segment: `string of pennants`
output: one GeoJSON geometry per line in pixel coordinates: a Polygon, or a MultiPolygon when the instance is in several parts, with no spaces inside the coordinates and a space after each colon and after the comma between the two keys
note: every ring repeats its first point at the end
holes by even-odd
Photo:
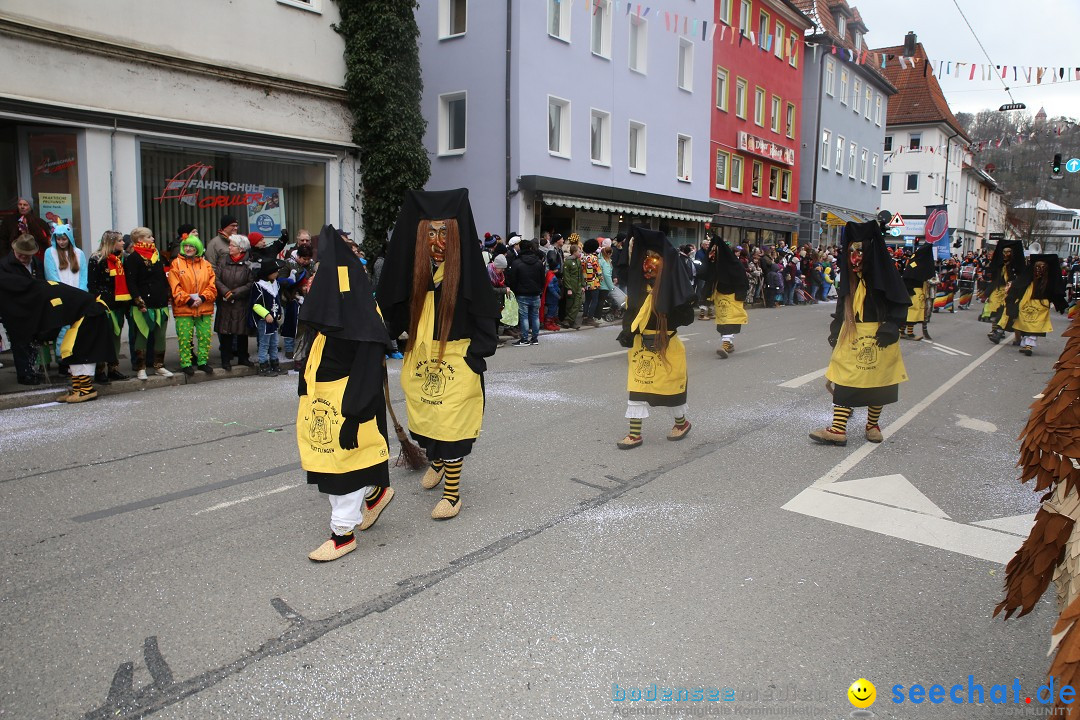
{"type": "MultiPolygon", "coordinates": [[[[876,52],[866,49],[858,51],[840,46],[803,42],[804,47],[813,48],[823,47],[825,51],[855,64],[884,68],[895,62],[902,69],[921,69],[924,76],[931,73],[939,77],[952,77],[958,79],[993,81],[1000,77],[1007,80],[1037,84],[1080,81],[1080,67],[1046,66],[995,65],[946,60],[937,61],[936,68],[933,62],[922,58],[876,52]]],[[[777,42],[783,43],[782,56],[787,61],[796,53],[796,42],[770,34],[760,37],[752,30],[746,33],[722,21],[701,19],[628,0],[610,0],[614,15],[622,14],[629,17],[664,19],[665,30],[711,42],[719,35],[719,41],[742,47],[745,43],[763,52],[772,52],[777,42]]],[[[581,5],[592,15],[604,10],[606,0],[581,0],[581,5]]],[[[572,7],[577,0],[555,0],[559,3],[572,7]]]]}

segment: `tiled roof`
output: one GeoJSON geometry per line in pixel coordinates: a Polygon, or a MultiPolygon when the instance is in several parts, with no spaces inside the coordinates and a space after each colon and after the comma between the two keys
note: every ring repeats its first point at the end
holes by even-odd
{"type": "MultiPolygon", "coordinates": [[[[883,71],[886,78],[900,91],[888,102],[887,125],[945,123],[970,143],[970,139],[949,107],[934,72],[924,72],[928,59],[923,45],[917,42],[915,57],[920,59],[916,68],[902,68],[896,59],[890,59],[883,71]]],[[[900,57],[904,54],[904,46],[877,48],[874,52],[900,57]]]]}
{"type": "MultiPolygon", "coordinates": [[[[792,0],[795,6],[815,24],[809,32],[808,41],[842,47],[855,52],[854,35],[850,30],[858,26],[865,34],[867,29],[857,8],[848,5],[847,0],[792,0]],[[851,19],[847,22],[848,30],[843,38],[839,38],[839,30],[833,9],[842,11],[851,19]]],[[[887,78],[882,74],[881,69],[867,61],[862,67],[888,84],[887,78]]],[[[867,50],[864,37],[862,50],[867,50]]]]}

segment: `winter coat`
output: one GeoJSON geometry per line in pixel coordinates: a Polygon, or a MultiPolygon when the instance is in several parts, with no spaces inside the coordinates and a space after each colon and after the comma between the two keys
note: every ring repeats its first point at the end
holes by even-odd
{"type": "Polygon", "coordinates": [[[613,289],[612,276],[612,264],[610,260],[604,258],[601,254],[599,261],[602,274],[601,281],[601,290],[609,291],[613,289]]]}
{"type": "Polygon", "coordinates": [[[563,267],[562,283],[568,292],[577,295],[581,293],[583,282],[583,272],[581,259],[580,255],[576,257],[571,255],[566,257],[563,267]]]}
{"type": "Polygon", "coordinates": [[[63,279],[59,268],[59,262],[58,251],[56,247],[50,247],[45,251],[44,260],[44,268],[46,280],[57,282],[64,282],[85,291],[88,290],[88,266],[84,252],[78,248],[74,248],[79,268],[76,280],[74,284],[63,279]]]}
{"type": "Polygon", "coordinates": [[[217,311],[214,327],[215,332],[225,334],[248,334],[248,316],[250,295],[254,279],[245,254],[238,262],[233,260],[230,255],[223,256],[215,269],[215,279],[217,294],[217,311]],[[232,296],[225,297],[231,292],[232,296]]]}
{"type": "Polygon", "coordinates": [[[547,271],[544,259],[533,253],[523,253],[517,259],[506,271],[506,283],[518,297],[537,297],[542,294],[546,285],[546,275],[547,271]]]}
{"type": "Polygon", "coordinates": [[[214,269],[207,260],[198,257],[190,258],[179,256],[173,260],[168,278],[172,293],[175,317],[196,317],[212,315],[214,311],[214,301],[217,295],[214,269]],[[204,300],[197,308],[189,304],[191,296],[197,294],[204,300]]]}
{"type": "MultiPolygon", "coordinates": [[[[229,254],[229,239],[219,232],[206,243],[206,248],[203,257],[210,263],[212,267],[216,267],[219,262],[229,254]]],[[[177,257],[183,254],[177,250],[177,257]]]]}
{"type": "Polygon", "coordinates": [[[168,307],[172,293],[161,256],[155,261],[145,259],[137,252],[133,251],[123,259],[123,264],[129,290],[134,305],[136,299],[141,298],[148,309],[155,309],[168,307]]]}

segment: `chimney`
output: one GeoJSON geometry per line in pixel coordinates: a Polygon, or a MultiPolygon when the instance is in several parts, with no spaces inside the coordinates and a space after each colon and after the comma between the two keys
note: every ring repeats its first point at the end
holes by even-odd
{"type": "Polygon", "coordinates": [[[917,35],[914,31],[910,31],[905,35],[904,46],[904,56],[909,57],[915,56],[916,52],[917,35]]]}

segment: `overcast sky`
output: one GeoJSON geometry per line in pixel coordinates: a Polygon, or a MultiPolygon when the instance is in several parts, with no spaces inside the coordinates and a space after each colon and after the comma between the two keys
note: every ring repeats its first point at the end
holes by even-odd
{"type": "MultiPolygon", "coordinates": [[[[1080,0],[866,0],[849,0],[849,4],[858,8],[868,29],[868,45],[872,48],[902,44],[907,30],[915,31],[937,69],[938,60],[982,63],[988,61],[957,10],[957,2],[995,65],[1059,67],[1078,68],[1080,62],[1080,0]]],[[[1050,117],[1065,115],[1080,120],[1080,81],[1048,83],[1045,77],[1042,86],[1028,87],[1023,75],[1014,83],[1011,70],[1007,81],[1017,102],[1024,102],[1033,115],[1042,106],[1050,117]]],[[[938,78],[953,112],[972,112],[997,107],[1010,101],[1000,80],[983,82],[977,70],[975,79],[938,78]]],[[[1035,84],[1034,71],[1031,84],[1035,84]]]]}

